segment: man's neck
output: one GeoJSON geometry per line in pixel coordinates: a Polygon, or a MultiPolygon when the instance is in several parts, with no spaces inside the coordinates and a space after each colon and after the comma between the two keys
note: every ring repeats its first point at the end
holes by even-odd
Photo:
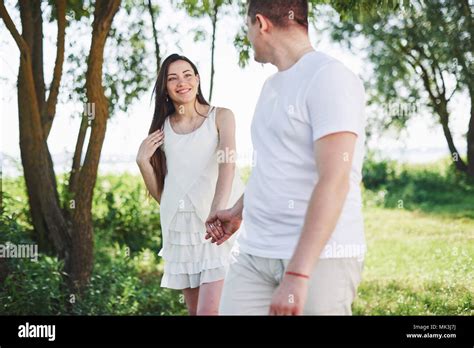
{"type": "Polygon", "coordinates": [[[315,50],[314,49],[309,40],[308,35],[300,32],[298,32],[291,35],[286,35],[281,38],[277,43],[274,48],[274,54],[272,58],[271,63],[277,67],[279,71],[283,71],[288,69],[296,63],[303,56],[307,53],[315,50]]]}

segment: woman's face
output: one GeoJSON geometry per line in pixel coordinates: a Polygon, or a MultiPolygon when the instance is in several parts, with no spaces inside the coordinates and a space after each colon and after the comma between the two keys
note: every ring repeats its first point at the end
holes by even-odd
{"type": "Polygon", "coordinates": [[[167,78],[167,91],[170,99],[176,103],[181,104],[186,104],[195,100],[198,91],[199,81],[199,76],[194,74],[194,71],[192,67],[188,62],[181,60],[170,63],[167,78]]]}

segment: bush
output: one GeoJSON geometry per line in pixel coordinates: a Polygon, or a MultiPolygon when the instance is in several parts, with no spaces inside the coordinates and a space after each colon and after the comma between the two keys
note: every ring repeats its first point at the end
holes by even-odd
{"type": "Polygon", "coordinates": [[[72,310],[73,314],[86,315],[177,315],[186,313],[186,309],[177,291],[171,291],[160,288],[161,273],[154,253],[148,250],[129,257],[129,251],[117,243],[110,247],[99,244],[97,248],[95,269],[89,285],[83,295],[77,297],[72,310]]]}
{"type": "Polygon", "coordinates": [[[375,161],[374,156],[369,154],[364,163],[362,171],[363,181],[365,188],[373,190],[376,190],[386,186],[391,181],[395,178],[396,174],[396,166],[395,162],[386,160],[375,161]]]}
{"type": "Polygon", "coordinates": [[[27,315],[55,315],[65,313],[66,309],[66,293],[63,281],[62,273],[63,263],[54,258],[43,255],[39,255],[37,262],[27,259],[14,259],[9,261],[9,268],[10,272],[6,279],[0,285],[0,312],[4,314],[27,315]]]}
{"type": "Polygon", "coordinates": [[[94,226],[108,237],[111,243],[117,242],[123,245],[127,245],[132,251],[138,251],[143,248],[155,249],[158,251],[161,247],[161,234],[159,209],[158,205],[153,198],[147,198],[140,178],[135,176],[125,174],[121,176],[104,176],[99,178],[96,187],[94,194],[93,211],[94,226]]]}
{"type": "Polygon", "coordinates": [[[434,212],[441,211],[452,213],[457,213],[464,216],[474,216],[472,209],[474,202],[474,184],[468,176],[456,170],[448,159],[425,165],[402,164],[397,166],[394,162],[384,161],[376,162],[369,158],[364,167],[364,176],[363,181],[365,189],[364,198],[366,203],[392,208],[404,208],[413,209],[418,208],[434,212]]]}
{"type": "MultiPolygon", "coordinates": [[[[90,283],[82,294],[70,294],[67,288],[63,271],[63,262],[56,258],[40,254],[36,263],[28,259],[6,259],[9,272],[4,281],[0,281],[0,313],[14,315],[153,315],[178,315],[187,313],[183,299],[179,292],[161,288],[160,283],[162,272],[162,266],[156,256],[160,246],[160,221],[158,205],[151,199],[147,201],[140,178],[129,175],[99,177],[94,195],[93,212],[95,244],[94,253],[94,268],[90,283]]],[[[0,243],[27,244],[35,244],[26,203],[23,178],[6,180],[7,193],[3,193],[3,203],[0,219],[0,243]]],[[[64,198],[64,178],[58,178],[60,193],[64,198]]]]}

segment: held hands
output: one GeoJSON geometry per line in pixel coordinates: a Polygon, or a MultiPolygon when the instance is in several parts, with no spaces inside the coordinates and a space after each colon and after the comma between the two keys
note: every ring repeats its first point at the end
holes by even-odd
{"type": "MultiPolygon", "coordinates": [[[[280,284],[273,295],[269,311],[269,315],[300,315],[303,313],[304,305],[306,301],[309,283],[307,278],[309,277],[293,272],[286,272],[280,284]]],[[[239,228],[242,221],[242,217],[231,209],[211,212],[206,222],[206,239],[211,238],[211,242],[220,245],[232,236],[239,228]]]]}
{"type": "Polygon", "coordinates": [[[137,163],[143,163],[149,161],[158,148],[164,143],[164,133],[160,128],[158,130],[152,133],[146,138],[143,141],[140,146],[136,159],[137,163]]]}
{"type": "Polygon", "coordinates": [[[211,242],[220,245],[232,236],[239,228],[243,219],[238,215],[233,212],[231,208],[226,210],[220,210],[215,212],[211,212],[206,222],[206,235],[205,239],[211,238],[211,242]]]}

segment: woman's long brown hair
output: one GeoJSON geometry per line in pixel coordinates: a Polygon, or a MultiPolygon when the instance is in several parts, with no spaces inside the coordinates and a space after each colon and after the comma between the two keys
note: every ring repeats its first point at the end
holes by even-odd
{"type": "MultiPolygon", "coordinates": [[[[191,66],[195,75],[199,75],[197,68],[193,62],[184,56],[176,54],[172,54],[164,60],[160,69],[153,91],[155,95],[155,109],[152,122],[149,130],[149,134],[163,128],[164,123],[167,118],[175,112],[175,108],[172,100],[168,98],[167,87],[167,79],[169,67],[171,63],[181,60],[188,62],[191,66]]],[[[158,189],[158,193],[163,191],[165,177],[167,172],[166,159],[165,154],[159,147],[152,157],[150,162],[154,170],[158,189]]],[[[210,105],[203,96],[201,89],[201,83],[198,86],[198,93],[196,99],[201,105],[210,105]]],[[[197,112],[196,103],[194,106],[197,112]]]]}

